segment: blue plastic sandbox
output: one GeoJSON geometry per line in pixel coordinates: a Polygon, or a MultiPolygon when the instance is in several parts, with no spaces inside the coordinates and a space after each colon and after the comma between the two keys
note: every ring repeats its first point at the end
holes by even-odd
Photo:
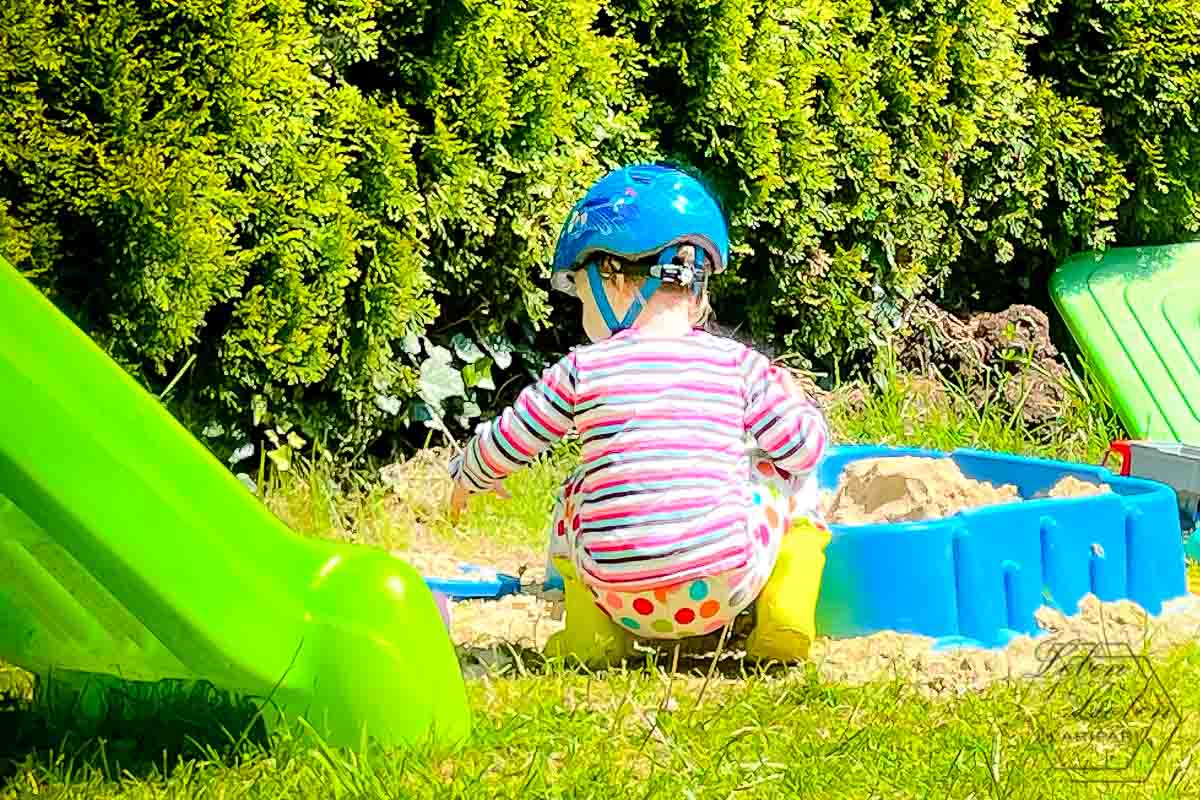
{"type": "Polygon", "coordinates": [[[885,630],[935,637],[938,646],[1000,647],[1019,635],[1039,635],[1034,613],[1044,605],[1072,615],[1087,592],[1104,601],[1133,600],[1150,614],[1160,614],[1163,602],[1186,595],[1185,559],[1175,491],[1165,484],[1113,474],[1105,468],[966,449],[951,452],[871,446],[847,446],[832,449],[819,467],[818,481],[822,489],[834,489],[845,466],[858,459],[903,456],[953,459],[969,478],[1017,486],[1022,498],[1032,498],[1068,476],[1110,485],[1113,493],[1079,498],[1041,499],[969,510],[941,520],[849,526],[833,524],[817,614],[818,634],[835,638],[862,636],[885,630]]]}

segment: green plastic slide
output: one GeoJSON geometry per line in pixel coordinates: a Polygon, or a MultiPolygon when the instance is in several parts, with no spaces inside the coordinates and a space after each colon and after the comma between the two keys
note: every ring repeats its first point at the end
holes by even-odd
{"type": "Polygon", "coordinates": [[[470,720],[465,687],[454,649],[432,593],[412,566],[379,550],[302,537],[285,526],[196,439],[11,266],[0,259],[0,658],[36,674],[70,680],[102,675],[127,681],[202,680],[240,695],[272,700],[263,707],[269,725],[301,717],[331,745],[356,747],[369,736],[382,744],[428,743],[453,747],[469,734],[470,720]]]}
{"type": "Polygon", "coordinates": [[[1061,265],[1052,278],[1050,290],[1054,302],[1111,399],[1132,438],[1200,444],[1200,242],[1173,245],[1114,249],[1100,256],[1082,253],[1061,265]]]}

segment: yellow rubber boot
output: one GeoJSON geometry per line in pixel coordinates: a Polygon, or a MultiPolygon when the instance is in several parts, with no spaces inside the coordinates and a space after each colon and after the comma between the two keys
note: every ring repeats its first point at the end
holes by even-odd
{"type": "Polygon", "coordinates": [[[816,634],[815,614],[825,560],[825,550],[831,534],[806,520],[800,520],[784,535],[777,561],[772,573],[755,602],[755,626],[747,642],[747,655],[755,660],[791,663],[807,659],[811,644],[816,634]]]}
{"type": "Polygon", "coordinates": [[[563,578],[565,601],[565,629],[553,635],[546,644],[545,653],[548,657],[574,658],[590,667],[602,667],[616,664],[633,654],[634,636],[618,625],[596,605],[595,598],[578,577],[570,562],[562,558],[554,558],[554,566],[563,578]]]}

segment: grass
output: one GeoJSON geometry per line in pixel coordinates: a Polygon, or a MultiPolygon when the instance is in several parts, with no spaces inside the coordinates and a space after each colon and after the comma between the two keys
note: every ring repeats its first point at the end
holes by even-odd
{"type": "MultiPolygon", "coordinates": [[[[576,459],[577,447],[568,443],[555,448],[526,470],[505,481],[513,498],[504,501],[490,494],[472,497],[468,514],[456,525],[447,517],[448,487],[436,456],[425,454],[411,463],[390,489],[373,484],[343,495],[328,489],[330,483],[319,470],[272,477],[267,501],[294,529],[312,535],[332,535],[389,548],[402,547],[418,535],[429,534],[470,546],[484,541],[497,546],[543,546],[554,494],[576,459]]],[[[1123,435],[1119,421],[1087,377],[1071,376],[1064,413],[1051,423],[1031,431],[1013,411],[992,403],[980,408],[965,388],[901,374],[885,365],[873,386],[847,385],[833,392],[823,404],[838,443],[868,443],[948,450],[971,447],[1098,464],[1111,441],[1123,435]]]]}
{"type": "MultiPolygon", "coordinates": [[[[1073,679],[1073,693],[1052,691],[1047,682],[1015,681],[956,698],[934,699],[918,695],[902,674],[859,687],[824,684],[812,669],[732,674],[711,683],[697,707],[702,677],[651,666],[592,675],[550,666],[498,673],[469,687],[477,727],[469,745],[451,757],[419,749],[357,755],[314,747],[284,734],[269,742],[253,737],[235,747],[245,720],[214,718],[208,726],[194,724],[199,711],[187,710],[153,728],[108,729],[105,737],[80,739],[64,725],[46,725],[42,706],[29,702],[25,676],[14,670],[0,671],[0,693],[9,690],[8,709],[0,702],[0,737],[9,737],[10,767],[0,766],[0,797],[158,798],[319,797],[472,798],[1004,798],[1180,798],[1200,796],[1200,773],[1190,767],[1200,736],[1195,714],[1200,706],[1200,652],[1189,646],[1154,667],[1185,720],[1168,748],[1143,748],[1134,761],[1146,771],[1163,752],[1146,782],[1120,785],[1071,782],[1049,737],[1069,723],[1080,696],[1112,688],[1111,676],[1082,670],[1073,679]]],[[[541,547],[554,490],[572,462],[570,447],[559,449],[508,482],[513,500],[477,496],[457,528],[446,519],[442,496],[418,470],[399,483],[402,498],[373,486],[340,492],[318,472],[301,473],[270,485],[266,500],[290,525],[309,535],[339,537],[392,548],[424,534],[476,545],[541,547]]],[[[1082,379],[1073,385],[1069,409],[1052,424],[1031,432],[1014,413],[993,405],[979,410],[963,390],[886,373],[870,392],[838,391],[826,406],[840,441],[916,444],[942,449],[970,446],[1096,462],[1120,427],[1082,379]]],[[[1168,732],[1162,728],[1151,737],[1162,744],[1168,732]]]]}
{"type": "Polygon", "coordinates": [[[942,450],[970,447],[1097,464],[1112,441],[1124,435],[1119,421],[1090,376],[1072,373],[1062,386],[1066,396],[1061,415],[1033,430],[1023,423],[1019,407],[1010,408],[990,400],[981,404],[972,399],[970,388],[930,379],[899,374],[885,364],[868,392],[854,386],[834,392],[826,411],[839,441],[846,442],[917,446],[942,450]]]}
{"type": "MultiPolygon", "coordinates": [[[[67,741],[55,751],[28,757],[0,792],[0,796],[115,798],[206,797],[589,798],[642,797],[869,798],[1194,797],[1200,788],[1200,776],[1188,767],[1198,741],[1194,718],[1200,698],[1191,688],[1200,677],[1200,657],[1192,650],[1157,665],[1167,689],[1189,720],[1156,764],[1157,750],[1146,750],[1137,756],[1137,768],[1150,773],[1147,782],[1119,785],[1071,782],[1051,737],[1075,709],[1068,694],[1052,693],[1044,683],[1016,682],[953,700],[929,700],[911,690],[903,675],[857,688],[824,684],[807,668],[772,676],[755,674],[713,684],[697,708],[699,678],[677,679],[668,698],[666,676],[659,669],[622,670],[595,677],[559,670],[526,677],[502,677],[471,685],[471,702],[479,710],[472,743],[455,756],[435,757],[423,751],[352,754],[308,746],[284,736],[268,751],[246,747],[237,759],[220,742],[194,743],[186,760],[133,762],[122,774],[116,749],[67,741]]],[[[1106,687],[1100,676],[1082,679],[1083,692],[1106,687]]],[[[1167,739],[1168,727],[1153,733],[1157,743],[1167,739]]]]}

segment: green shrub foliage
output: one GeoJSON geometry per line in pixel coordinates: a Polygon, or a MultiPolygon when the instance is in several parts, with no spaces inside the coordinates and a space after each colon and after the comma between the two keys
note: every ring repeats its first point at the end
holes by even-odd
{"type": "Polygon", "coordinates": [[[355,451],[433,426],[459,433],[504,400],[579,331],[574,307],[548,297],[544,278],[560,226],[571,204],[594,178],[619,163],[662,156],[701,171],[724,198],[735,244],[732,268],[714,287],[718,316],[760,342],[832,370],[862,364],[918,294],[976,307],[1039,297],[1049,269],[1073,250],[1188,237],[1200,229],[1197,109],[1200,12],[1188,0],[1060,0],[1056,5],[994,0],[458,0],[149,0],[14,0],[0,6],[0,250],[146,385],[169,394],[213,443],[230,451],[252,437],[282,466],[313,439],[355,451]]]}
{"type": "Polygon", "coordinates": [[[1057,258],[1075,247],[1102,244],[1110,238],[1114,209],[1125,192],[1116,161],[1087,130],[1099,126],[1096,112],[1059,97],[1028,75],[1024,59],[1029,21],[1022,10],[1000,0],[871,3],[867,0],[768,0],[759,3],[686,1],[645,5],[635,11],[648,53],[653,53],[653,86],[680,85],[681,91],[659,95],[659,117],[666,143],[690,162],[705,165],[727,189],[739,247],[735,284],[720,299],[739,297],[756,338],[829,361],[870,346],[916,293],[939,288],[957,268],[956,288],[966,292],[1029,269],[1028,262],[1013,263],[1017,251],[1057,258]]]}
{"type": "Polygon", "coordinates": [[[1200,231],[1200,5],[1192,0],[1062,0],[1054,13],[1047,14],[1047,26],[1035,52],[1035,68],[1049,77],[1059,92],[1100,111],[1103,123],[1103,139],[1119,161],[1134,192],[1121,209],[1120,231],[1123,242],[1160,244],[1193,237],[1200,231]]]}
{"type": "Polygon", "coordinates": [[[619,163],[650,156],[654,142],[644,129],[646,103],[640,92],[641,59],[632,39],[598,32],[602,4],[577,0],[517,0],[500,4],[492,0],[385,0],[379,87],[404,101],[425,124],[419,155],[427,213],[430,263],[447,325],[468,316],[493,333],[510,320],[542,325],[549,315],[545,285],[556,238],[571,206],[594,180],[619,163]]]}
{"type": "Polygon", "coordinates": [[[425,210],[411,153],[416,132],[403,107],[369,97],[335,78],[334,65],[363,51],[362,37],[317,36],[299,0],[145,3],[117,0],[62,4],[16,0],[0,12],[0,196],[4,198],[0,249],[85,326],[119,360],[147,382],[162,387],[195,355],[196,398],[238,438],[249,423],[303,424],[312,432],[359,442],[377,433],[388,416],[375,401],[380,388],[414,383],[415,372],[398,358],[403,334],[422,330],[436,315],[426,275],[425,210]]]}

